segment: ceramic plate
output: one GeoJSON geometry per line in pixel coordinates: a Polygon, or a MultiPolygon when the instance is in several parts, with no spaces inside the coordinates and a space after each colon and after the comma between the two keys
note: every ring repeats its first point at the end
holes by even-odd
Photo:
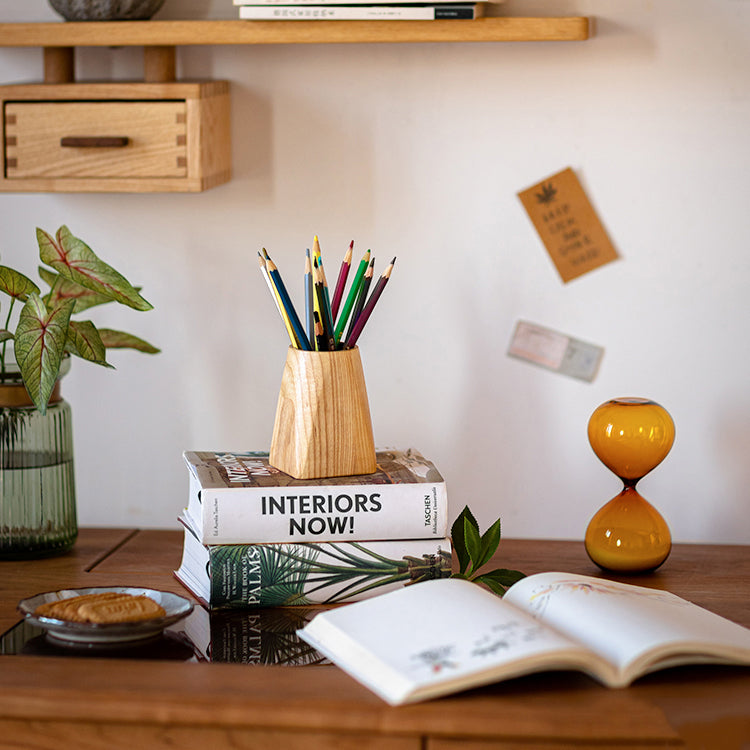
{"type": "Polygon", "coordinates": [[[144,588],[132,587],[99,587],[95,588],[68,589],[38,594],[19,602],[18,609],[25,617],[27,621],[46,630],[48,637],[62,641],[81,644],[106,644],[145,640],[160,635],[165,628],[183,618],[191,612],[194,605],[187,599],[172,593],[144,588]],[[145,595],[152,599],[162,606],[166,612],[165,616],[133,622],[104,624],[71,622],[33,614],[37,607],[47,602],[103,592],[125,593],[136,596],[145,595]]]}

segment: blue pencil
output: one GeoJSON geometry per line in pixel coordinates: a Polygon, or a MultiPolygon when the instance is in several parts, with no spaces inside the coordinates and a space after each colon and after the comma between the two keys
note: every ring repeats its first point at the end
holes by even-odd
{"type": "Polygon", "coordinates": [[[306,324],[308,340],[311,344],[316,340],[316,336],[314,316],[313,277],[312,276],[312,266],[310,254],[310,250],[307,248],[305,263],[305,304],[306,324]]]}
{"type": "Polygon", "coordinates": [[[277,268],[265,250],[266,249],[262,249],[266,259],[266,266],[268,273],[272,280],[281,300],[281,302],[289,318],[293,330],[298,342],[298,348],[305,350],[311,351],[312,349],[307,336],[300,322],[279,272],[277,268]]]}

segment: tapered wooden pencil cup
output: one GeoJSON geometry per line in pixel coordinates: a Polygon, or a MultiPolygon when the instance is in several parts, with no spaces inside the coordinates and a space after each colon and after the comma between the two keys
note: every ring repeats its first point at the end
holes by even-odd
{"type": "Polygon", "coordinates": [[[299,479],[319,478],[372,473],[377,470],[372,426],[359,348],[331,351],[307,351],[289,347],[282,379],[269,458],[271,465],[299,479]]]}

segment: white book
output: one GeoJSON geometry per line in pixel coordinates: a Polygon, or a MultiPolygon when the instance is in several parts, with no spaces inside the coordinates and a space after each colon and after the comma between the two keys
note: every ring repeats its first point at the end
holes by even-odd
{"type": "Polygon", "coordinates": [[[285,4],[247,5],[240,7],[239,14],[240,19],[249,20],[398,20],[476,19],[483,16],[483,6],[479,4],[467,3],[424,5],[420,4],[406,5],[368,5],[364,4],[352,5],[309,5],[300,3],[292,5],[285,4]]]}
{"type": "Polygon", "coordinates": [[[697,663],[724,663],[750,665],[750,630],[668,592],[579,575],[560,573],[544,573],[526,577],[512,586],[502,599],[470,581],[452,578],[427,581],[316,615],[299,633],[300,637],[391,705],[414,702],[538,671],[579,669],[609,687],[623,687],[646,673],[677,665],[697,663]]]}
{"type": "MultiPolygon", "coordinates": [[[[254,0],[252,3],[247,0],[234,0],[234,6],[240,6],[240,14],[243,7],[256,7],[264,5],[277,5],[286,6],[309,5],[313,6],[366,5],[399,5],[410,4],[405,0],[365,0],[254,0]]],[[[496,4],[504,0],[476,0],[476,2],[485,4],[489,2],[496,4]]],[[[454,2],[438,3],[453,5],[462,3],[454,2]]],[[[436,4],[427,2],[418,4],[436,4]]]]}
{"type": "Polygon", "coordinates": [[[267,452],[185,452],[184,459],[189,470],[189,498],[185,513],[202,544],[237,544],[415,539],[441,539],[448,536],[447,491],[445,481],[433,463],[413,449],[376,451],[377,469],[373,474],[317,479],[296,479],[270,465],[267,452]]]}

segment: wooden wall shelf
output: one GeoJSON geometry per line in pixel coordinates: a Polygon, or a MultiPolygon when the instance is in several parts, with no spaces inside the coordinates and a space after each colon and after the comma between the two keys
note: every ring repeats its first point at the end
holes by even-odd
{"type": "Polygon", "coordinates": [[[255,21],[233,20],[181,21],[7,23],[0,24],[0,46],[13,47],[139,46],[240,45],[249,44],[443,42],[581,41],[589,38],[589,19],[585,17],[487,17],[475,20],[396,21],[255,21]]]}
{"type": "Polygon", "coordinates": [[[474,20],[400,21],[248,21],[243,20],[18,23],[0,23],[0,47],[42,47],[44,58],[44,83],[0,86],[0,113],[3,125],[0,153],[0,192],[200,192],[231,179],[229,83],[225,82],[204,83],[176,82],[176,49],[181,46],[212,45],[351,43],[578,41],[589,38],[588,17],[490,17],[474,20]],[[143,82],[124,84],[75,82],[75,54],[77,47],[116,47],[143,46],[144,62],[143,82]],[[101,145],[117,141],[122,147],[101,145]],[[71,146],[96,143],[98,147],[71,146]]]}

